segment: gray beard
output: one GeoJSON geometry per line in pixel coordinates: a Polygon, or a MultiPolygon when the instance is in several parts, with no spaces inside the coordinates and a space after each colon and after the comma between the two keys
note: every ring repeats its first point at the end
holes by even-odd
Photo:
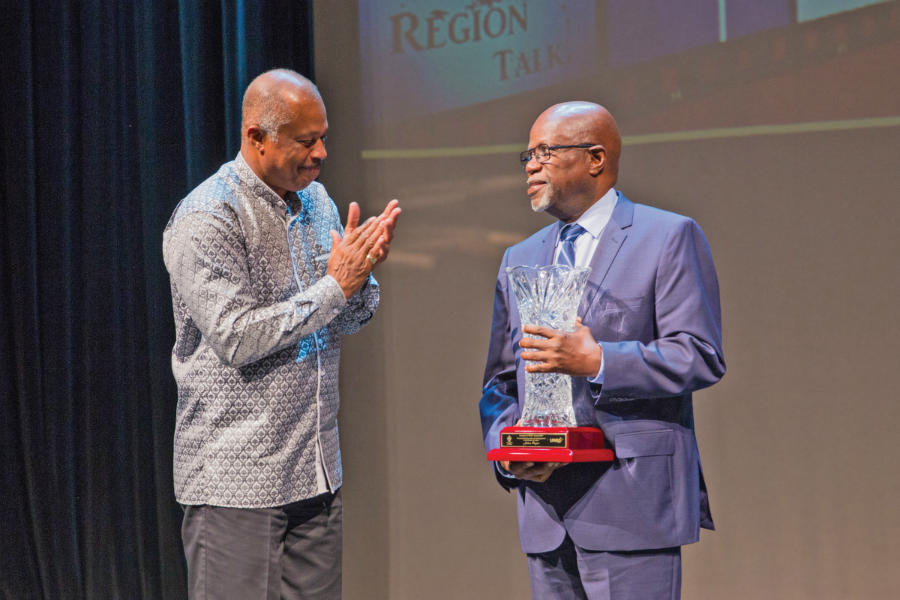
{"type": "Polygon", "coordinates": [[[550,206],[550,203],[548,199],[546,193],[540,201],[540,203],[536,205],[532,201],[531,206],[533,211],[537,213],[545,212],[550,206]]]}

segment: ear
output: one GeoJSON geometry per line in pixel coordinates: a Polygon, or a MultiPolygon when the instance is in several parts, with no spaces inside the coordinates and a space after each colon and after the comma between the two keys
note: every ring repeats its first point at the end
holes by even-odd
{"type": "Polygon", "coordinates": [[[591,159],[589,169],[589,173],[593,176],[599,176],[604,170],[607,163],[607,156],[605,148],[601,145],[595,145],[588,149],[591,159]]]}
{"type": "Polygon", "coordinates": [[[266,134],[258,125],[249,125],[246,130],[246,134],[251,143],[257,150],[262,151],[263,149],[263,144],[266,134]]]}

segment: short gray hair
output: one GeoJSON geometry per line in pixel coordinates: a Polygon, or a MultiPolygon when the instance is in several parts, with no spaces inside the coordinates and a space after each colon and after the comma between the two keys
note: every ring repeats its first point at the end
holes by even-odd
{"type": "Polygon", "coordinates": [[[258,125],[265,133],[271,137],[273,141],[277,141],[278,133],[279,129],[290,121],[292,116],[288,105],[283,94],[276,91],[272,93],[263,94],[257,107],[258,125]]]}

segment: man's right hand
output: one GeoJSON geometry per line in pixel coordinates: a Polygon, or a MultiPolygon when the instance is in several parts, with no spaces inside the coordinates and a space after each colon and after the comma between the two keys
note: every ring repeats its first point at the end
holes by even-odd
{"type": "Polygon", "coordinates": [[[356,202],[351,202],[348,211],[348,215],[343,238],[335,230],[331,230],[332,246],[327,265],[327,274],[332,276],[340,286],[346,298],[350,297],[361,288],[376,263],[381,251],[379,242],[384,236],[389,235],[386,229],[387,225],[383,216],[372,217],[359,226],[360,208],[356,202]]]}

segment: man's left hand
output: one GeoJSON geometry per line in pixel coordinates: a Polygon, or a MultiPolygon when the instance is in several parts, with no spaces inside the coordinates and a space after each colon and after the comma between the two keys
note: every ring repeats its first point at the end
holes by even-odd
{"type": "Polygon", "coordinates": [[[383,233],[370,254],[377,260],[372,266],[374,266],[386,260],[390,249],[390,243],[393,238],[394,229],[401,211],[398,200],[392,199],[387,205],[378,219],[383,228],[383,233]]]}
{"type": "Polygon", "coordinates": [[[593,377],[599,373],[602,359],[602,351],[600,346],[594,339],[589,328],[583,325],[580,316],[576,321],[575,330],[569,333],[545,327],[530,325],[523,326],[523,332],[540,336],[545,339],[523,337],[518,344],[526,350],[520,355],[523,360],[530,361],[524,369],[528,372],[554,372],[577,376],[593,377]]]}
{"type": "Polygon", "coordinates": [[[500,461],[501,467],[518,479],[526,480],[541,483],[545,482],[555,470],[566,465],[568,463],[532,462],[500,461]]]}

